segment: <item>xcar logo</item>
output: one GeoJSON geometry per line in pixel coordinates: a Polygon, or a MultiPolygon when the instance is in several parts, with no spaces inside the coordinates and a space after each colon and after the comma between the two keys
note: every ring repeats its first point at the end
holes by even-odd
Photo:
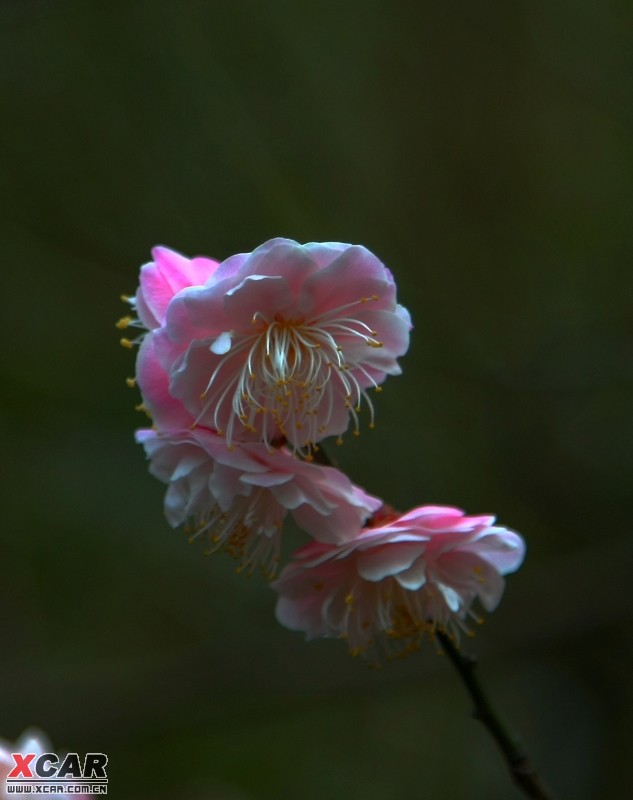
{"type": "Polygon", "coordinates": [[[82,760],[77,753],[69,753],[62,758],[52,752],[39,755],[35,753],[12,753],[14,765],[6,777],[7,793],[27,793],[71,795],[107,794],[107,783],[106,766],[109,760],[104,753],[87,753],[82,760]]]}

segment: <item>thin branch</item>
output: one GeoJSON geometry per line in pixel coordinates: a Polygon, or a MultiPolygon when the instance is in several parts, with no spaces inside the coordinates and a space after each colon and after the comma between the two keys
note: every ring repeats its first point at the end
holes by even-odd
{"type": "Polygon", "coordinates": [[[536,800],[554,800],[554,796],[544,784],[519,742],[508,733],[497,715],[478,680],[475,673],[476,659],[462,654],[449,636],[445,633],[437,631],[436,636],[465,685],[474,705],[473,716],[486,727],[501,751],[514,781],[525,795],[536,800]]]}

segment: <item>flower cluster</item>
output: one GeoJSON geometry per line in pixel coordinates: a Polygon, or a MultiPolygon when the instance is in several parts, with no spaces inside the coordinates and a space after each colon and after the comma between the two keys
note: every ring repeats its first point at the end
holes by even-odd
{"type": "Polygon", "coordinates": [[[161,246],[152,251],[153,261],[141,268],[139,289],[128,301],[133,312],[119,321],[118,328],[140,329],[137,337],[121,339],[125,347],[139,346],[134,380],[154,427],[136,433],[149,459],[151,473],[166,484],[165,513],[171,527],[183,525],[192,538],[203,537],[209,553],[222,548],[240,559],[240,569],[260,567],[269,578],[276,573],[283,520],[288,513],[311,538],[272,585],[279,594],[277,617],[285,626],[306,631],[307,635],[346,637],[352,652],[369,652],[379,641],[390,651],[394,642],[404,650],[416,647],[423,632],[464,630],[476,597],[488,611],[496,606],[504,589],[502,576],[520,566],[524,544],[517,534],[495,525],[493,516],[471,517],[454,508],[421,507],[401,516],[358,487],[324,458],[321,441],[332,436],[340,443],[348,429],[358,435],[363,417],[374,427],[374,406],[369,392],[380,391],[386,376],[400,374],[398,359],[407,351],[411,324],[408,312],[397,303],[394,277],[378,258],[364,247],[337,243],[300,244],[286,239],[272,239],[250,253],[237,254],[220,263],[204,257],[190,259],[161,246]]]}

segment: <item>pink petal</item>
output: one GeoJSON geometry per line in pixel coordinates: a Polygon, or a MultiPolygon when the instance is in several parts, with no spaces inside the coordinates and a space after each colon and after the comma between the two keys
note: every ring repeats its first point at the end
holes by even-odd
{"type": "Polygon", "coordinates": [[[318,265],[309,255],[302,246],[292,240],[278,238],[270,240],[254,250],[242,267],[239,274],[244,277],[256,275],[270,277],[280,277],[285,279],[292,295],[296,296],[304,282],[310,275],[318,270],[318,265]]]}
{"type": "Polygon", "coordinates": [[[292,291],[295,295],[309,275],[318,270],[318,264],[312,260],[301,245],[291,239],[271,239],[253,251],[240,271],[240,275],[261,275],[285,278],[292,291]]]}
{"type": "Polygon", "coordinates": [[[292,302],[292,296],[286,278],[276,276],[272,277],[257,275],[247,277],[237,286],[226,293],[224,301],[224,308],[227,318],[231,319],[233,328],[242,330],[250,327],[255,334],[258,329],[251,326],[256,319],[254,315],[259,314],[269,322],[273,321],[276,314],[285,311],[292,302]]]}
{"type": "Polygon", "coordinates": [[[230,279],[204,287],[192,287],[181,291],[171,302],[166,313],[165,323],[169,337],[174,342],[187,343],[194,339],[201,339],[211,336],[217,336],[226,331],[232,330],[234,326],[233,320],[224,314],[224,299],[227,291],[232,288],[234,282],[230,279]]]}
{"type": "Polygon", "coordinates": [[[142,394],[144,403],[156,424],[166,429],[187,429],[191,424],[193,419],[181,401],[173,397],[169,391],[169,377],[160,364],[156,354],[154,335],[150,333],[144,339],[139,349],[136,365],[136,379],[142,394]]]}
{"type": "Polygon", "coordinates": [[[501,527],[492,527],[480,538],[473,542],[464,546],[462,550],[472,552],[488,562],[502,574],[507,574],[515,571],[520,567],[525,557],[526,547],[525,542],[519,534],[501,527]]]}
{"type": "MultiPolygon", "coordinates": [[[[298,298],[299,310],[309,318],[319,317],[342,306],[353,303],[359,308],[361,297],[371,298],[378,294],[379,300],[370,300],[372,309],[393,307],[395,293],[395,284],[389,280],[384,266],[372,253],[362,246],[354,245],[343,251],[340,256],[323,269],[314,274],[305,281],[298,298]]],[[[352,312],[345,316],[355,316],[352,312]]]]}
{"type": "Polygon", "coordinates": [[[224,282],[228,279],[234,279],[251,254],[249,253],[239,253],[228,258],[221,262],[213,276],[207,283],[210,286],[220,282],[224,282]]]}
{"type": "MultiPolygon", "coordinates": [[[[269,488],[279,486],[293,481],[293,475],[288,473],[278,472],[260,472],[241,475],[240,479],[243,483],[251,485],[269,488]]],[[[289,508],[291,506],[285,506],[289,508]]]]}
{"type": "Polygon", "coordinates": [[[356,560],[356,564],[359,575],[369,581],[379,581],[387,577],[392,576],[409,568],[417,558],[424,553],[424,543],[412,542],[384,546],[366,551],[359,554],[356,560]]]}
{"type": "Polygon", "coordinates": [[[343,252],[353,245],[335,242],[326,242],[322,243],[312,242],[302,246],[302,250],[311,260],[317,264],[319,269],[325,268],[343,252]]]}

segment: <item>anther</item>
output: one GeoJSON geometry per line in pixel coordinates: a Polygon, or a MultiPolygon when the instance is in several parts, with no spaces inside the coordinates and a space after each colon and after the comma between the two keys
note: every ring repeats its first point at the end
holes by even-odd
{"type": "Polygon", "coordinates": [[[126,384],[129,388],[133,388],[136,386],[136,382],[135,378],[131,377],[127,377],[129,378],[126,378],[126,384]]]}
{"type": "Polygon", "coordinates": [[[134,345],[134,343],[129,339],[124,337],[120,339],[120,345],[125,348],[128,349],[133,349],[134,345]]]}

